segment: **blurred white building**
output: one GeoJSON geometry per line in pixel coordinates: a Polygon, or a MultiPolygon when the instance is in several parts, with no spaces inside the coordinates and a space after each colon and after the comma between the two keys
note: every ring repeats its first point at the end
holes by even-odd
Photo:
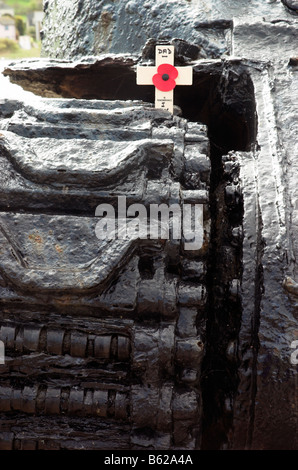
{"type": "Polygon", "coordinates": [[[0,17],[4,15],[9,15],[14,16],[14,9],[11,7],[5,4],[4,2],[0,1],[0,17]]]}
{"type": "Polygon", "coordinates": [[[15,23],[14,19],[10,18],[11,17],[3,16],[5,17],[0,17],[0,39],[5,39],[16,40],[16,30],[15,23]]]}
{"type": "Polygon", "coordinates": [[[35,37],[38,42],[40,39],[40,32],[42,28],[42,23],[44,16],[44,12],[42,11],[35,11],[27,14],[27,27],[35,27],[35,37]]]}

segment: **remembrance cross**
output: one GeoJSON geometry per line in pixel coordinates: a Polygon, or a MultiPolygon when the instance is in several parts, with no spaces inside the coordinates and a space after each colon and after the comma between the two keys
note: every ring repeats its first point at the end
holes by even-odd
{"type": "Polygon", "coordinates": [[[173,91],[176,85],[192,85],[193,79],[193,73],[192,66],[178,67],[174,67],[174,46],[168,46],[160,45],[156,47],[156,62],[155,66],[137,66],[137,85],[155,85],[155,108],[158,108],[167,110],[173,114],[174,99],[174,95],[173,91]]]}

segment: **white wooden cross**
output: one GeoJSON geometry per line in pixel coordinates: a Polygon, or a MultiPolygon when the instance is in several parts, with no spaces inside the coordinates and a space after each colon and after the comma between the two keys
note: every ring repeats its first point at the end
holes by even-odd
{"type": "Polygon", "coordinates": [[[178,67],[174,67],[174,46],[157,45],[156,48],[156,66],[137,66],[137,85],[155,85],[155,108],[165,109],[173,114],[174,96],[173,90],[176,85],[192,85],[193,81],[193,71],[192,66],[178,67]]]}

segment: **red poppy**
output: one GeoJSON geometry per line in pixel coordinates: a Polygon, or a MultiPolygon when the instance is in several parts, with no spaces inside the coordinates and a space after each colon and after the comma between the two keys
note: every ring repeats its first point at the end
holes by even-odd
{"type": "Polygon", "coordinates": [[[175,80],[178,76],[178,71],[173,65],[169,64],[163,64],[159,66],[157,70],[157,74],[154,75],[152,79],[153,83],[158,90],[166,92],[173,90],[175,88],[176,84],[175,80]]]}

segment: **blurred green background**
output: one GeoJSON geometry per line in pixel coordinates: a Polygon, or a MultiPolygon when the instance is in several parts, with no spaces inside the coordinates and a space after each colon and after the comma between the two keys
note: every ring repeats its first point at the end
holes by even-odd
{"type": "Polygon", "coordinates": [[[42,27],[43,7],[43,0],[0,0],[0,59],[18,59],[30,57],[40,57],[41,46],[40,35],[40,31],[42,27]]]}

